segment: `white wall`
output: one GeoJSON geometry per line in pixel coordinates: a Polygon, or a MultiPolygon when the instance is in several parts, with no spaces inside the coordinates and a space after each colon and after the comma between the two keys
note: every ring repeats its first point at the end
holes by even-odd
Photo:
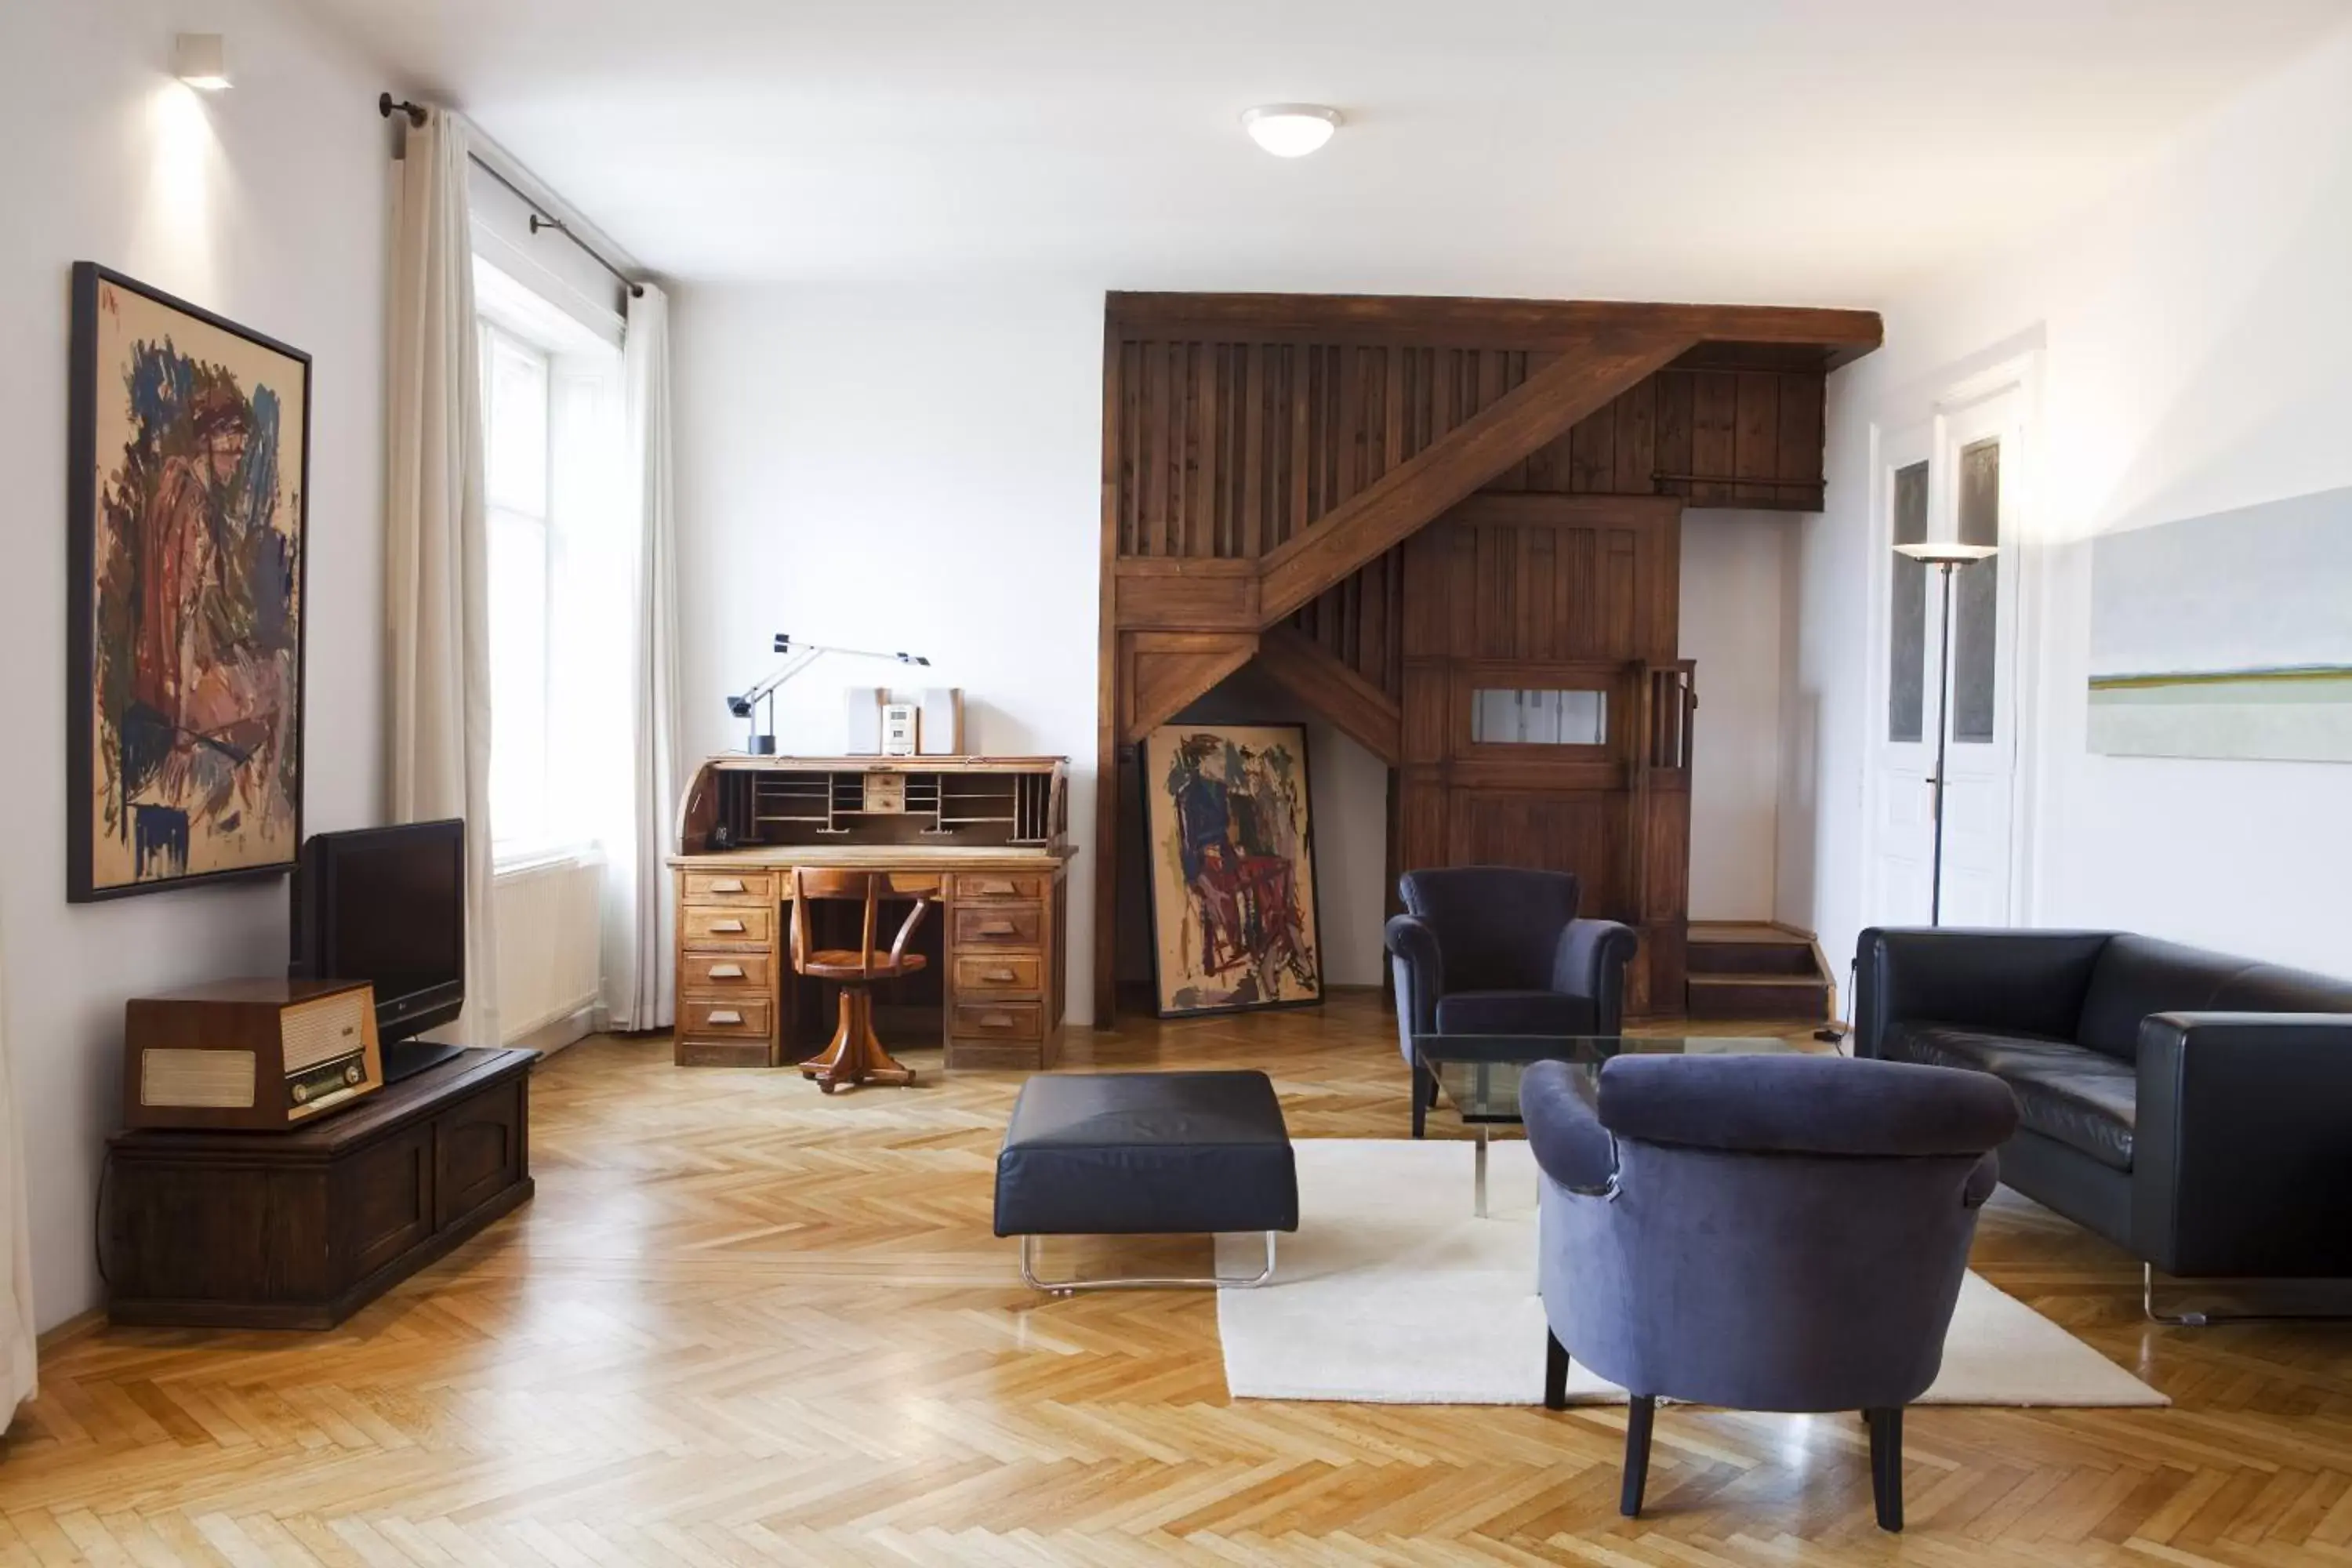
{"type": "MultiPolygon", "coordinates": [[[[1070,870],[1068,1006],[1073,1022],[1091,1022],[1093,832],[1100,530],[1102,293],[1094,288],[1002,286],[970,289],[685,288],[675,297],[683,690],[688,751],[698,755],[742,745],[743,726],[728,717],[723,700],[772,669],[774,632],[839,647],[913,651],[933,659],[937,683],[964,688],[968,750],[1070,757],[1071,823],[1081,849],[1070,870]]],[[[841,689],[893,683],[896,666],[835,658],[816,666],[779,698],[780,750],[835,754],[842,746],[841,689]]]]}
{"type": "Polygon", "coordinates": [[[1774,916],[1785,671],[1782,647],[1785,575],[1797,525],[1796,513],[1689,510],[1683,517],[1679,623],[1681,656],[1696,661],[1698,705],[1693,761],[1689,916],[1696,921],[1765,921],[1774,916]]]}
{"type": "Polygon", "coordinates": [[[1828,514],[1805,525],[1780,904],[1783,918],[1816,926],[1841,967],[1871,913],[1860,901],[1865,641],[1870,422],[1930,396],[1952,367],[2011,346],[2042,342],[2041,464],[2027,493],[2041,591],[2028,635],[2028,804],[2033,816],[2026,921],[2133,929],[2342,973],[2352,971],[2352,835],[2344,831],[2352,768],[2328,764],[2159,760],[2093,755],[2084,748],[2089,539],[2103,533],[2352,483],[2352,31],[2192,125],[2120,189],[1990,266],[1927,284],[1886,308],[1886,347],[1832,378],[1828,514]]]}
{"type": "Polygon", "coordinates": [[[9,729],[18,754],[0,781],[0,944],[5,976],[5,1035],[31,1179],[35,1282],[43,1328],[98,1303],[91,1223],[103,1136],[118,1124],[121,1005],[125,998],[223,974],[282,973],[288,949],[283,881],[68,907],[65,900],[65,517],[63,485],[69,264],[97,259],[288,342],[314,354],[306,706],[306,832],[378,821],[381,754],[381,397],[388,141],[373,106],[377,76],[293,10],[267,0],[208,0],[199,15],[162,0],[0,5],[0,57],[20,65],[0,101],[0,143],[10,148],[9,212],[0,233],[0,339],[12,370],[0,383],[0,469],[12,475],[12,502],[0,510],[0,667],[10,671],[9,729]],[[168,76],[173,33],[183,27],[226,34],[235,90],[200,98],[168,76]]]}

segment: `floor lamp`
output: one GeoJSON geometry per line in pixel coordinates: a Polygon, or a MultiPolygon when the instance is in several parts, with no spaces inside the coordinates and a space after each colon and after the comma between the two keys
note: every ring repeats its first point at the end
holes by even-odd
{"type": "Polygon", "coordinates": [[[1931,926],[1939,926],[1949,707],[1954,680],[1951,658],[1953,646],[1953,580],[1958,571],[1995,555],[1997,547],[1947,542],[1925,542],[1895,545],[1897,554],[1940,569],[1942,580],[1942,652],[1939,663],[1937,762],[1932,785],[1935,791],[1931,897],[1931,926]]]}

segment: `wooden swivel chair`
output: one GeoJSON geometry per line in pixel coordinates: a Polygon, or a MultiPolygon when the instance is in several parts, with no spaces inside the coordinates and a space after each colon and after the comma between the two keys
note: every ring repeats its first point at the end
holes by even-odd
{"type": "Polygon", "coordinates": [[[911,1086],[916,1073],[889,1057],[872,1028],[871,985],[927,967],[925,955],[906,949],[931,905],[929,898],[917,898],[887,953],[876,948],[878,904],[888,889],[887,872],[795,868],[790,954],[796,973],[836,983],[840,988],[838,1025],[826,1050],[800,1067],[828,1095],[840,1086],[873,1082],[911,1086]],[[811,902],[817,900],[863,901],[860,945],[855,950],[814,948],[811,933],[811,902]]]}

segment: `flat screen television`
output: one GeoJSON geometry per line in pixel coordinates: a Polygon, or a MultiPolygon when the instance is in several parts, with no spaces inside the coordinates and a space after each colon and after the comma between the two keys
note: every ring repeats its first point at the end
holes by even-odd
{"type": "Polygon", "coordinates": [[[460,1047],[418,1042],[414,1037],[457,1017],[465,1001],[465,841],[463,822],[455,819],[311,836],[302,847],[291,888],[291,977],[368,981],[373,984],[376,1019],[387,1081],[396,1081],[457,1054],[460,1047]]]}

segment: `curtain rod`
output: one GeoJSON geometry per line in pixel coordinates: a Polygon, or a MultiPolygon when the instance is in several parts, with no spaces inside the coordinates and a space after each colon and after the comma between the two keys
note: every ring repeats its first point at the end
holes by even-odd
{"type": "MultiPolygon", "coordinates": [[[[533,236],[548,230],[565,237],[625,286],[631,297],[643,297],[645,288],[569,229],[563,221],[542,216],[536,198],[487,161],[468,150],[469,160],[530,206],[529,227],[533,236]]],[[[380,94],[378,104],[380,116],[388,120],[395,111],[404,113],[413,126],[424,126],[428,112],[423,105],[394,100],[388,91],[380,94]]]]}

